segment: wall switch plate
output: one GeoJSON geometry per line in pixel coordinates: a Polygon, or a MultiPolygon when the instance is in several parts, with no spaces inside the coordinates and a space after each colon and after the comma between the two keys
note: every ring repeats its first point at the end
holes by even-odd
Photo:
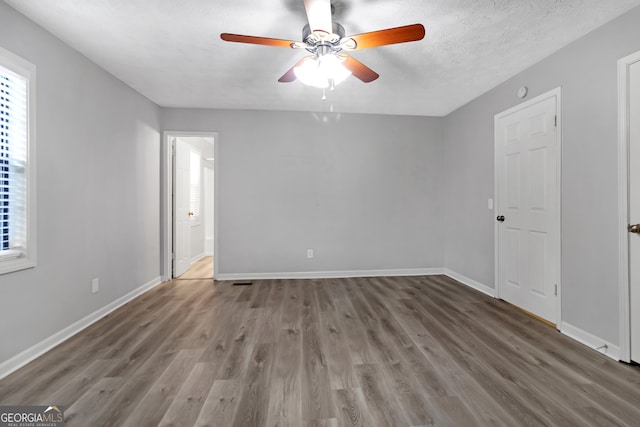
{"type": "Polygon", "coordinates": [[[308,259],[312,259],[314,255],[313,250],[314,249],[307,249],[307,257],[308,259]]]}
{"type": "Polygon", "coordinates": [[[491,210],[494,208],[494,200],[491,198],[489,198],[488,201],[488,209],[491,210]]]}
{"type": "Polygon", "coordinates": [[[99,278],[94,278],[92,281],[92,293],[94,294],[98,292],[99,290],[99,278]]]}

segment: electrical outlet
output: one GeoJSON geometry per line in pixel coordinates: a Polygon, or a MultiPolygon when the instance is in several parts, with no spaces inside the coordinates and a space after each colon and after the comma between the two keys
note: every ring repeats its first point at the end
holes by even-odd
{"type": "Polygon", "coordinates": [[[98,292],[99,290],[99,278],[94,278],[92,281],[92,293],[94,294],[98,292]]]}
{"type": "Polygon", "coordinates": [[[307,249],[307,257],[308,259],[312,259],[314,256],[314,254],[313,249],[307,249]]]}

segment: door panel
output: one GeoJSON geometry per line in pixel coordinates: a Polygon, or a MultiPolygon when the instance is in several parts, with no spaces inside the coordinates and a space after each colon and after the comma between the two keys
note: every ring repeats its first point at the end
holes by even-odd
{"type": "Polygon", "coordinates": [[[507,263],[506,267],[507,271],[507,283],[518,288],[520,287],[520,271],[519,260],[521,259],[520,242],[520,232],[516,229],[507,229],[507,263]]]}
{"type": "Polygon", "coordinates": [[[508,112],[496,119],[497,215],[504,215],[505,221],[498,224],[498,289],[499,297],[556,324],[556,304],[555,287],[557,283],[556,274],[559,262],[558,239],[556,228],[559,212],[557,204],[559,188],[557,130],[555,123],[556,111],[556,96],[549,96],[526,107],[508,112]]]}
{"type": "Polygon", "coordinates": [[[529,268],[529,281],[531,292],[536,293],[541,296],[544,296],[546,291],[545,287],[546,275],[546,264],[547,258],[546,254],[548,245],[547,238],[547,234],[534,231],[529,231],[528,242],[529,246],[528,250],[529,260],[528,258],[529,268]]]}
{"type": "Polygon", "coordinates": [[[545,172],[547,169],[546,160],[547,156],[546,147],[530,151],[530,162],[531,182],[529,196],[531,211],[545,211],[547,199],[546,196],[546,191],[545,172]]]}

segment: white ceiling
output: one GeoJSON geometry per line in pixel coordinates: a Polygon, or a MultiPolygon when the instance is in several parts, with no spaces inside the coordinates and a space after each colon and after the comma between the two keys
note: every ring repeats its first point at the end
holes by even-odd
{"type": "Polygon", "coordinates": [[[352,76],[321,102],[321,90],[303,86],[300,82],[278,83],[277,79],[304,55],[306,51],[223,42],[218,35],[224,32],[299,40],[306,18],[302,0],[48,0],[4,0],[9,4],[160,106],[173,107],[324,111],[443,116],[597,27],[640,4],[640,0],[334,0],[335,19],[345,27],[347,35],[422,22],[428,33],[423,41],[356,51],[352,55],[380,74],[380,79],[366,85],[352,76]]]}

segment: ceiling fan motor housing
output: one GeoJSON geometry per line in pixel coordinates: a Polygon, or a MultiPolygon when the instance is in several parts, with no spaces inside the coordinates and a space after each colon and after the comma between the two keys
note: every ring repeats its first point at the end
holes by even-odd
{"type": "Polygon", "coordinates": [[[340,43],[341,39],[345,37],[345,31],[343,26],[336,22],[332,22],[332,34],[327,34],[322,31],[311,32],[309,24],[304,26],[302,32],[302,39],[307,45],[307,50],[314,53],[318,50],[320,54],[328,53],[330,51],[337,52],[341,50],[340,43]]]}

